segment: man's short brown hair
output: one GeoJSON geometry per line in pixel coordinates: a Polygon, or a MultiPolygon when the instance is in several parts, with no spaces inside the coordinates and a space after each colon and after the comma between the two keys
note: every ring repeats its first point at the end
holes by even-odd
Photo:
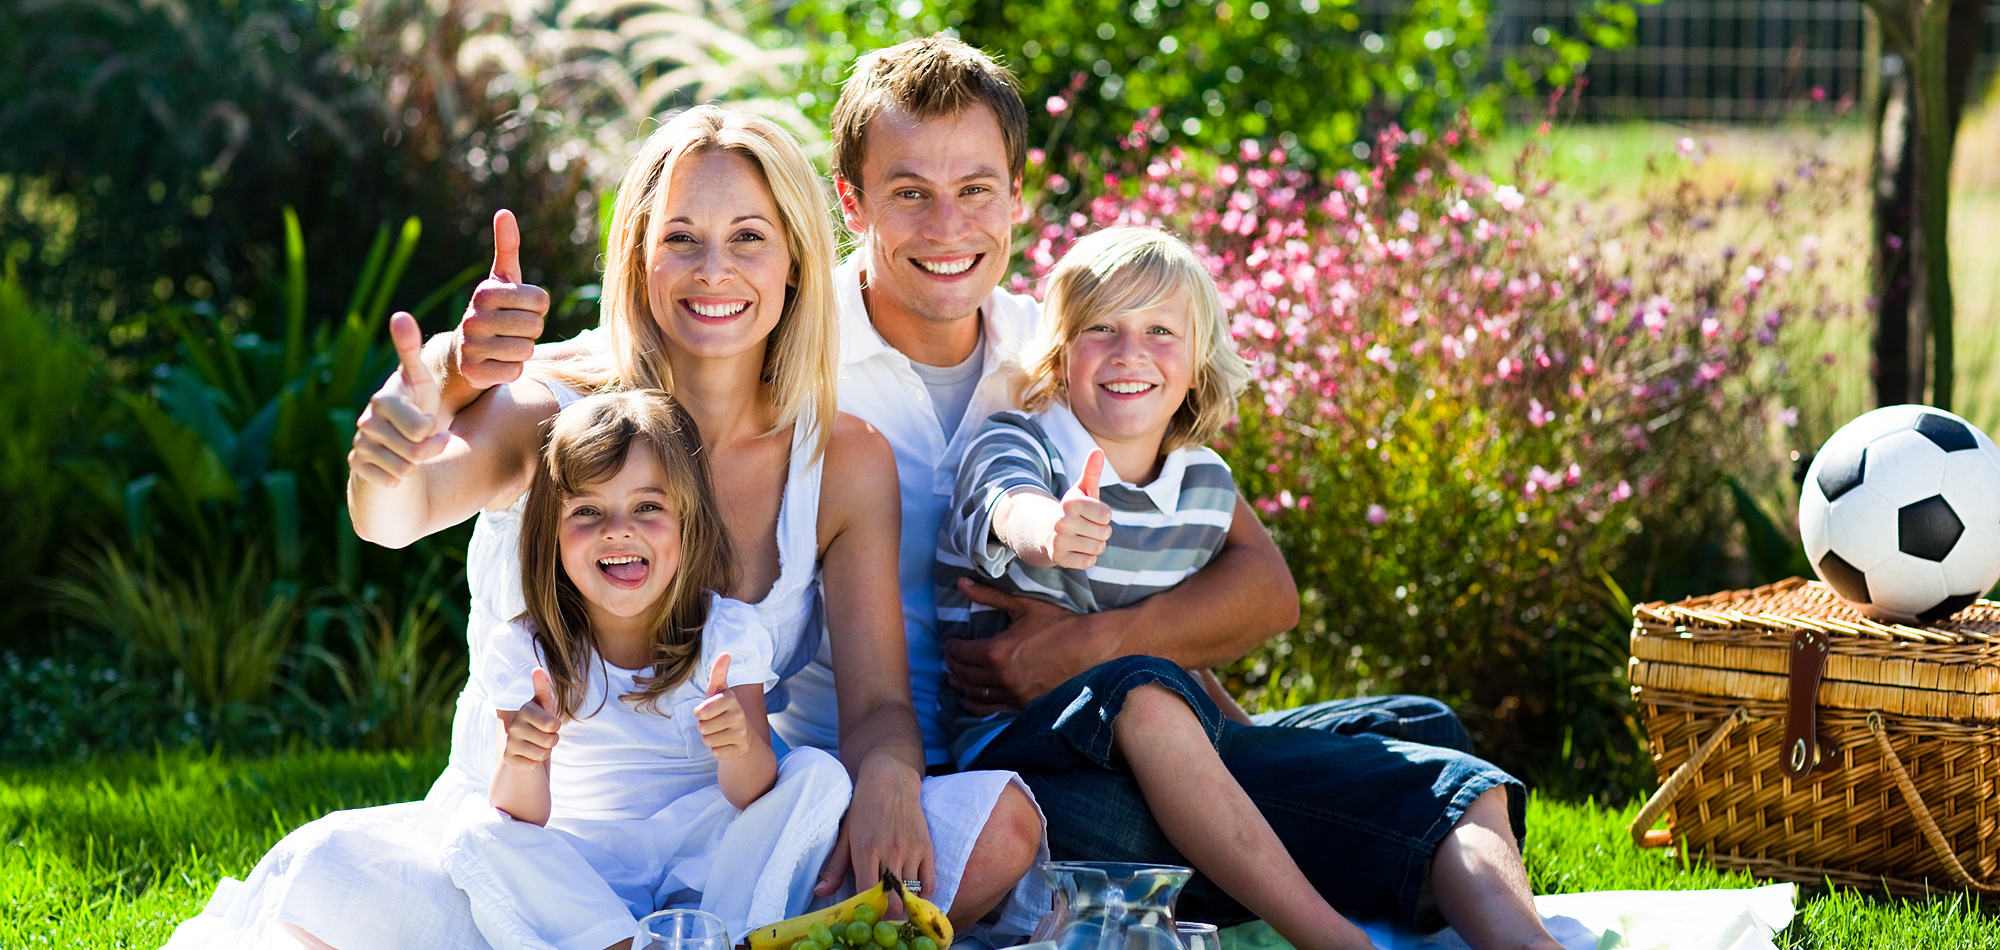
{"type": "Polygon", "coordinates": [[[1010,182],[1018,182],[1025,172],[1027,115],[1014,75],[983,52],[958,40],[938,34],[867,53],[856,62],[832,115],[833,149],[832,170],[835,177],[859,186],[867,126],[886,108],[899,107],[921,122],[954,115],[977,103],[990,107],[999,125],[1007,152],[1010,182]]]}

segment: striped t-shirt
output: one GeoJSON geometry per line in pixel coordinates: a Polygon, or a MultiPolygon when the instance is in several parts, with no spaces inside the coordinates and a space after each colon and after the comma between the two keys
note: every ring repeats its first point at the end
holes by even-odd
{"type": "MultiPolygon", "coordinates": [[[[1202,445],[1178,449],[1163,457],[1160,474],[1144,487],[1124,483],[1107,463],[1100,480],[1099,498],[1113,510],[1112,535],[1095,565],[1087,570],[1029,567],[991,532],[995,507],[1011,491],[1030,488],[1060,499],[1080,472],[1096,443],[1066,406],[1057,404],[1040,413],[1000,412],[988,418],[969,444],[959,470],[951,507],[940,532],[936,573],[939,639],[991,637],[1006,626],[1006,613],[970,603],[956,586],[959,578],[968,576],[999,589],[1043,600],[1080,613],[1125,607],[1176,585],[1203,567],[1223,547],[1238,496],[1229,467],[1215,452],[1202,445]]],[[[954,737],[953,759],[963,764],[1009,717],[976,718],[965,714],[955,693],[946,686],[940,689],[943,722],[954,737]]]]}

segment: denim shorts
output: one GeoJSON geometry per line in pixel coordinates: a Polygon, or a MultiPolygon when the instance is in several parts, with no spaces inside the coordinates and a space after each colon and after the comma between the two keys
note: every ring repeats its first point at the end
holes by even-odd
{"type": "MultiPolygon", "coordinates": [[[[1511,828],[1518,843],[1525,838],[1525,788],[1516,778],[1463,751],[1375,734],[1304,726],[1246,726],[1224,719],[1194,678],[1170,660],[1126,656],[1092,668],[1032,703],[973,759],[972,768],[1016,770],[1032,789],[1047,817],[1051,857],[1057,860],[1096,860],[1188,864],[1155,823],[1134,780],[1112,748],[1112,724],[1132,688],[1155,684],[1180,694],[1194,711],[1222,760],[1263,814],[1307,877],[1337,910],[1352,917],[1394,919],[1424,932],[1444,926],[1431,895],[1430,864],[1440,843],[1478,796],[1495,788],[1506,788],[1511,828]]],[[[1177,916],[1226,926],[1254,918],[1243,906],[1197,872],[1177,901],[1177,916]]]]}

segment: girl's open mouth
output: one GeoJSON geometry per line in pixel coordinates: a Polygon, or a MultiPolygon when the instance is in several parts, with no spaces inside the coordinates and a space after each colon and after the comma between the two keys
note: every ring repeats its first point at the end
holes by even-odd
{"type": "Polygon", "coordinates": [[[649,572],[649,563],[645,558],[634,555],[623,555],[601,559],[597,563],[600,571],[621,587],[636,587],[645,581],[649,572]]]}

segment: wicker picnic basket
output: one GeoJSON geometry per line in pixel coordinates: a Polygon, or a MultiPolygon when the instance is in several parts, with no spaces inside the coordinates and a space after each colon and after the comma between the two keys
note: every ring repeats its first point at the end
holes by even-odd
{"type": "Polygon", "coordinates": [[[1871,622],[1820,583],[1794,579],[1759,588],[1635,607],[1630,677],[1661,785],[1632,825],[1633,840],[1642,846],[1681,844],[1719,865],[1781,880],[1834,883],[1907,894],[1954,888],[2000,896],[2000,632],[2000,603],[1980,601],[1949,620],[1921,628],[1871,622]],[[1669,819],[1666,831],[1649,830],[1663,811],[1669,819]]]}

